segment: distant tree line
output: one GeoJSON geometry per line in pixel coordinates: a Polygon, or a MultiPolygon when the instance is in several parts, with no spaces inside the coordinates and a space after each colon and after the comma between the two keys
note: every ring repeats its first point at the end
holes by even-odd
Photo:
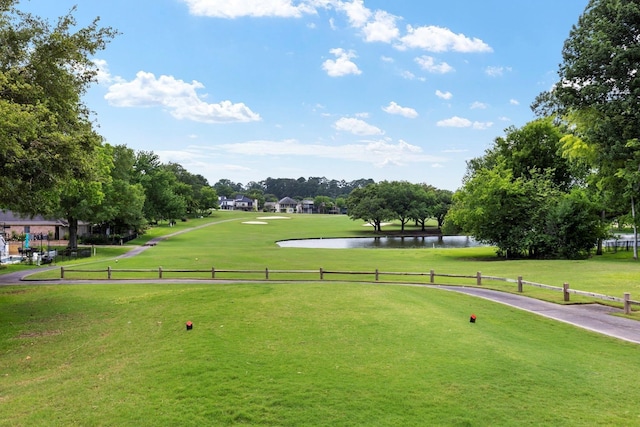
{"type": "Polygon", "coordinates": [[[269,201],[276,201],[286,197],[290,197],[297,200],[308,199],[313,199],[318,196],[325,196],[334,200],[338,198],[348,196],[354,189],[364,187],[369,184],[374,183],[373,179],[361,179],[350,181],[331,179],[324,177],[311,177],[307,178],[301,177],[296,179],[288,178],[272,178],[270,177],[262,181],[252,181],[244,185],[241,183],[235,183],[227,179],[221,179],[212,186],[220,196],[231,197],[237,194],[242,194],[252,197],[252,195],[260,195],[264,197],[269,201]]]}

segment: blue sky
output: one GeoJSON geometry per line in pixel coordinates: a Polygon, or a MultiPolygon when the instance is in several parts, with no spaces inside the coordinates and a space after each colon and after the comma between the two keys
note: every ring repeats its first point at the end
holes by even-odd
{"type": "Polygon", "coordinates": [[[520,127],[534,118],[529,107],[537,94],[550,88],[556,81],[563,43],[589,0],[447,0],[108,0],[21,0],[18,8],[53,20],[77,5],[76,17],[82,27],[98,16],[102,25],[114,27],[122,33],[94,58],[100,69],[100,80],[86,95],[86,104],[94,111],[99,130],[109,144],[156,152],[164,162],[174,161],[214,183],[223,178],[242,183],[272,178],[326,177],[332,179],[404,180],[454,190],[460,187],[468,159],[479,156],[510,126],[520,127]]]}

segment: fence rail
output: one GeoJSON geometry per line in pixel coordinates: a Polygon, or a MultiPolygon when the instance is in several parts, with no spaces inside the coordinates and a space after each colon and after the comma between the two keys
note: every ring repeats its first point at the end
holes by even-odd
{"type": "Polygon", "coordinates": [[[549,290],[562,292],[564,301],[569,302],[571,294],[624,304],[624,314],[630,314],[632,305],[640,306],[640,301],[632,300],[629,293],[624,293],[623,298],[572,289],[566,282],[560,287],[522,280],[522,275],[515,279],[492,276],[483,276],[480,271],[473,275],[438,273],[433,270],[426,272],[387,272],[378,270],[372,271],[350,271],[328,270],[321,268],[317,270],[272,270],[268,268],[262,269],[218,269],[214,267],[210,269],[166,269],[162,267],[155,269],[114,269],[110,266],[105,269],[92,269],[66,268],[64,266],[60,268],[60,279],[68,279],[68,273],[106,273],[108,280],[112,280],[114,273],[155,273],[159,279],[166,279],[165,275],[169,273],[207,274],[212,279],[220,279],[219,274],[263,275],[265,280],[271,280],[270,274],[292,274],[313,275],[322,280],[327,280],[325,276],[332,275],[346,276],[353,275],[371,276],[376,282],[380,281],[381,276],[429,276],[429,284],[435,284],[435,277],[441,277],[467,279],[474,279],[477,286],[482,286],[483,281],[498,281],[517,284],[517,291],[522,294],[525,285],[549,290]]]}

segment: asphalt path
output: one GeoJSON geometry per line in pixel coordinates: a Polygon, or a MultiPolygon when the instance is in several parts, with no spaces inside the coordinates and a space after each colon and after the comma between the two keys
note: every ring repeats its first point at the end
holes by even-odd
{"type": "MultiPolygon", "coordinates": [[[[600,304],[584,304],[566,305],[556,304],[531,298],[525,296],[476,287],[449,286],[439,285],[425,285],[445,291],[461,293],[488,300],[558,321],[573,325],[573,326],[633,343],[640,344],[640,322],[615,315],[624,312],[620,309],[600,304]]],[[[208,284],[245,283],[275,283],[272,281],[251,281],[214,279],[210,280],[196,279],[187,280],[183,279],[124,280],[120,279],[108,280],[30,280],[28,276],[37,272],[59,268],[53,265],[36,269],[23,271],[0,275],[0,286],[20,285],[69,284],[93,284],[116,283],[120,284],[165,283],[187,283],[208,284]]],[[[136,247],[117,258],[126,258],[134,256],[159,244],[165,239],[189,231],[227,221],[220,221],[201,226],[183,230],[151,240],[143,246],[136,247]]]]}

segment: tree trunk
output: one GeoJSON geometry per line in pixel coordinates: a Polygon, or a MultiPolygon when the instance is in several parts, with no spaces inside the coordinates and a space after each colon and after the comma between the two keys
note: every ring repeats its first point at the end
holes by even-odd
{"type": "Polygon", "coordinates": [[[70,249],[77,249],[78,245],[78,218],[68,218],[69,228],[69,238],[67,248],[70,249]]]}
{"type": "MultiPolygon", "coordinates": [[[[599,238],[597,244],[597,250],[596,255],[603,255],[603,239],[601,238],[599,238]]],[[[605,210],[602,210],[601,215],[602,222],[604,223],[605,219],[605,210]]]]}
{"type": "Polygon", "coordinates": [[[636,221],[635,202],[635,200],[633,196],[631,196],[631,206],[632,218],[634,234],[633,258],[635,260],[639,259],[638,258],[638,233],[636,221]]]}

